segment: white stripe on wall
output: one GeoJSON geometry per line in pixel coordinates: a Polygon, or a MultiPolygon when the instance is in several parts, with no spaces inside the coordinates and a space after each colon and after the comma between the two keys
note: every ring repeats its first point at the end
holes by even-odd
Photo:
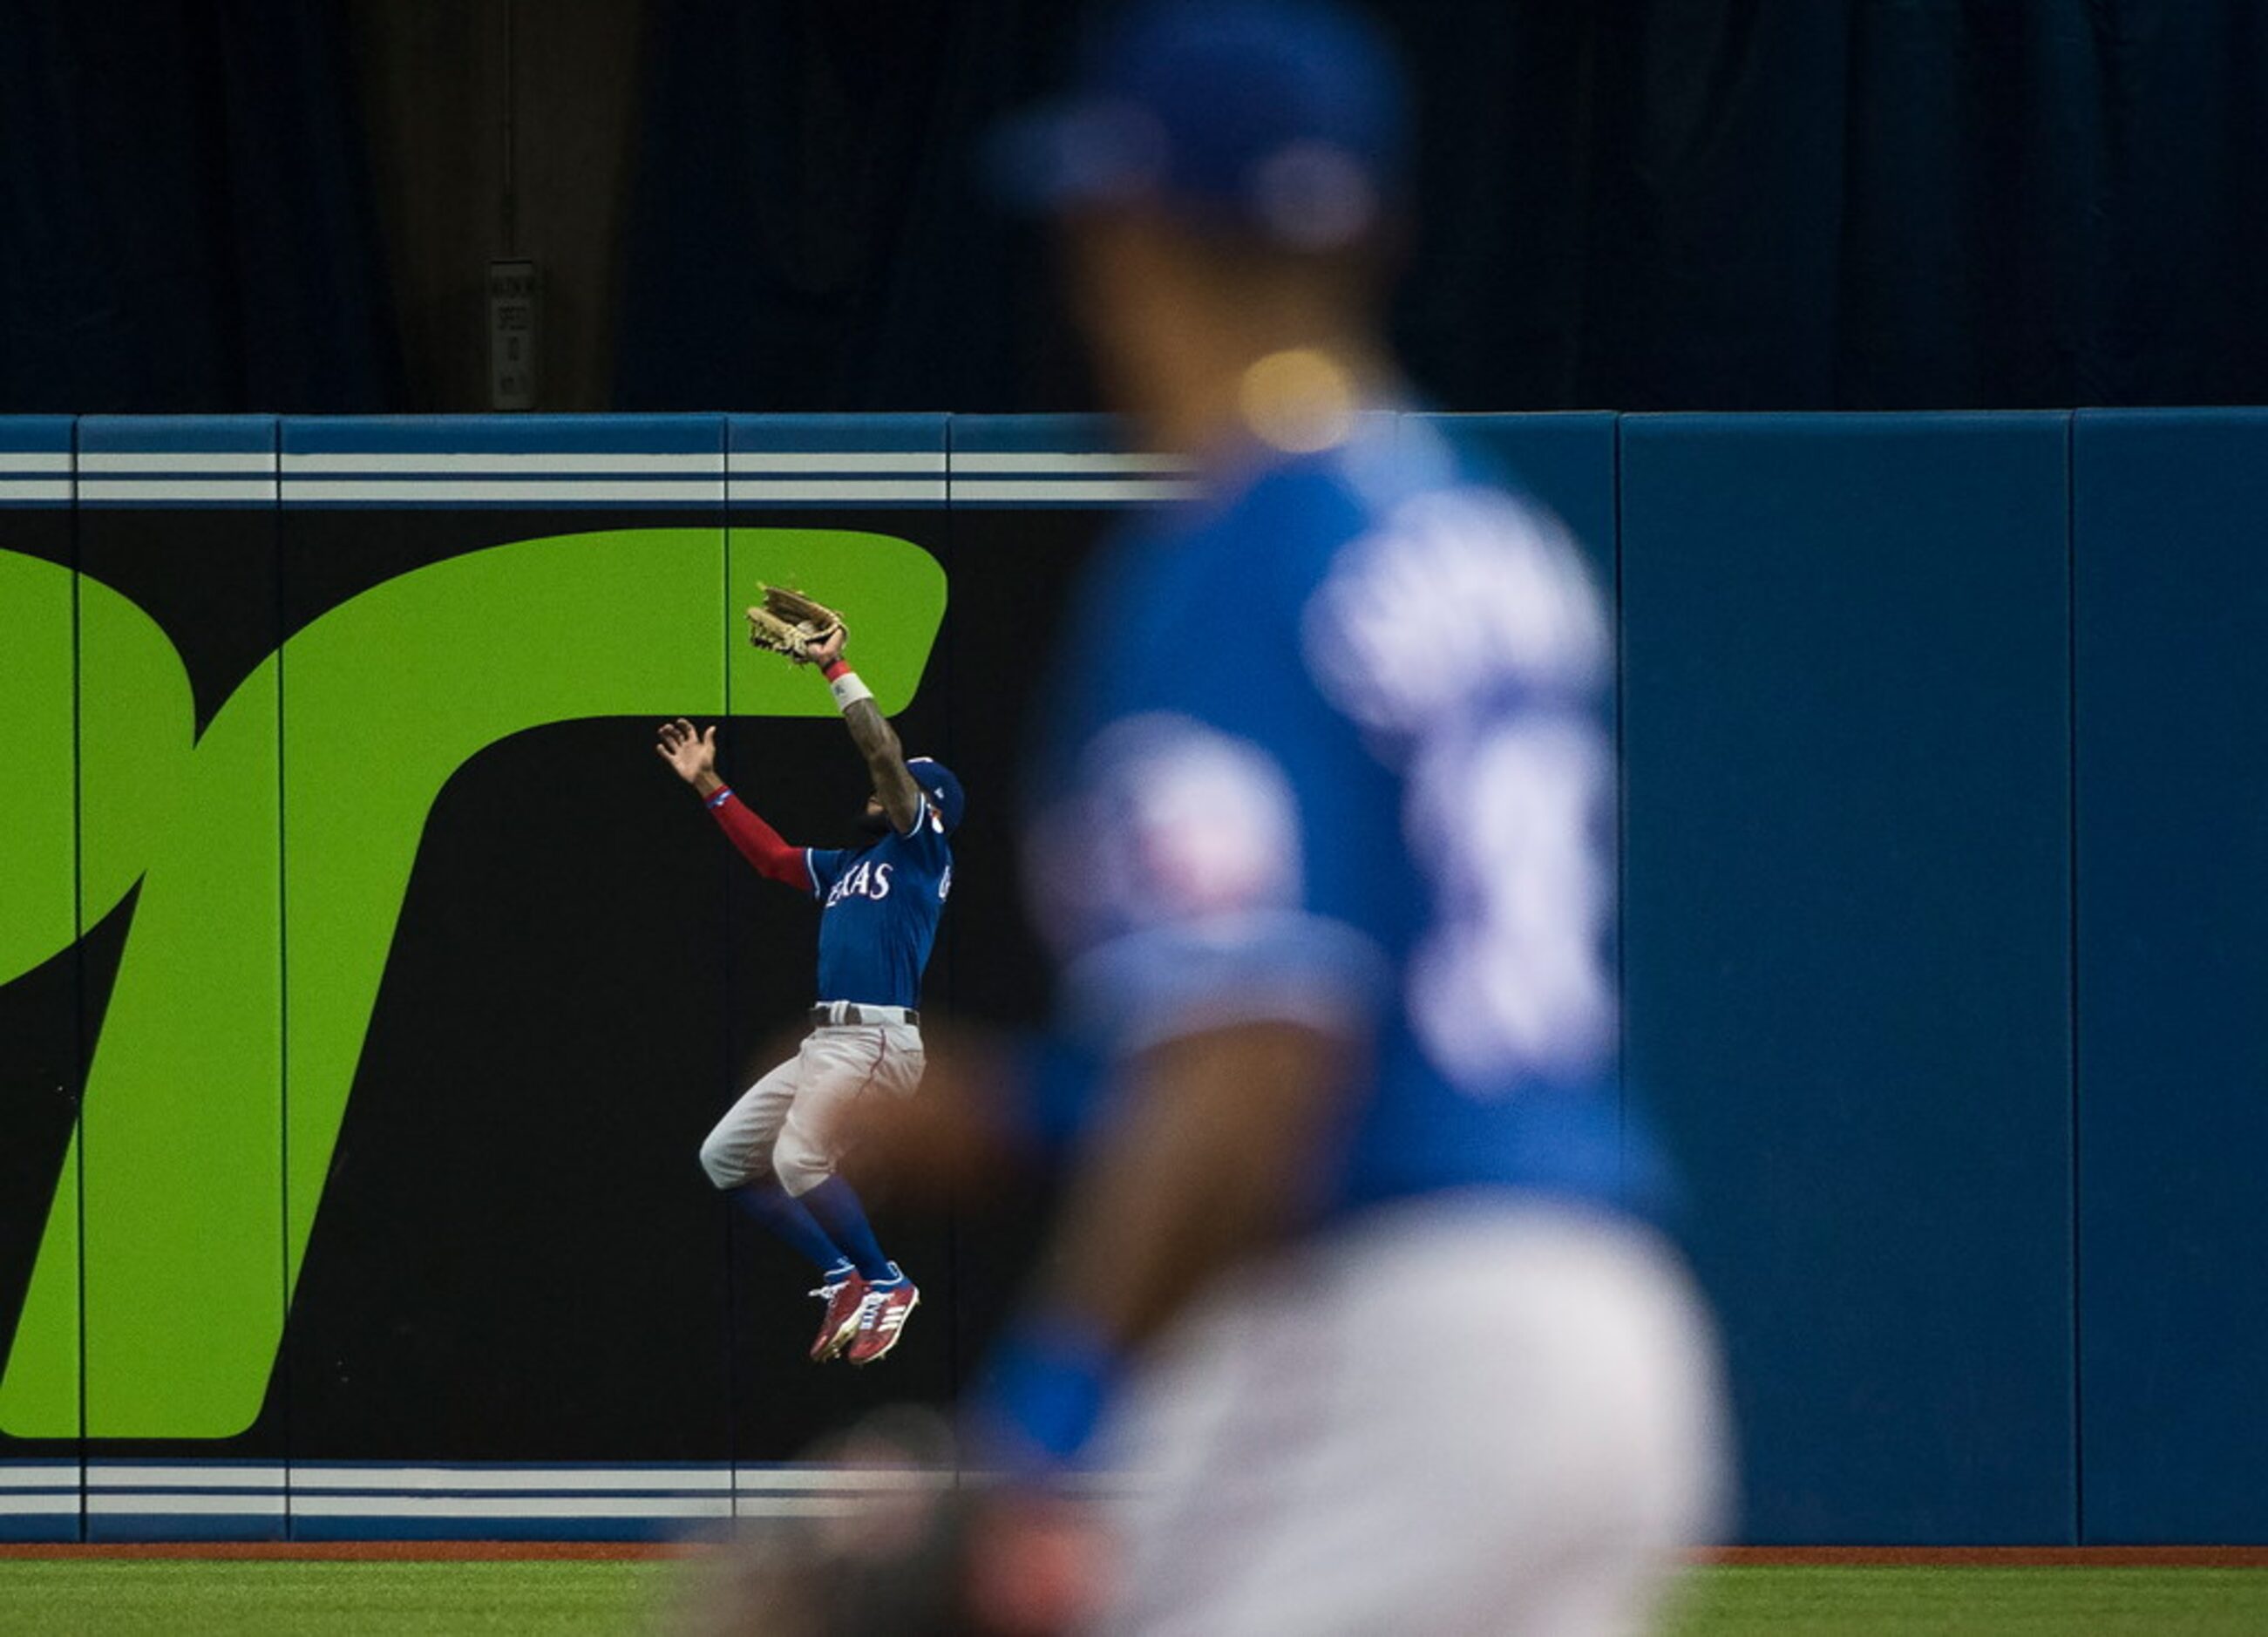
{"type": "Polygon", "coordinates": [[[77,461],[80,472],[155,472],[180,474],[273,473],[276,468],[276,453],[272,450],[225,451],[183,451],[154,449],[81,451],[77,461]]]}
{"type": "Polygon", "coordinates": [[[637,1491],[726,1490],[732,1486],[732,1473],[721,1468],[525,1470],[438,1467],[399,1468],[322,1467],[293,1469],[291,1480],[294,1492],[348,1489],[379,1491],[468,1490],[480,1491],[558,1490],[637,1491]]]}
{"type": "MultiPolygon", "coordinates": [[[[686,1519],[842,1517],[859,1515],[867,1502],[858,1495],[743,1496],[509,1496],[294,1494],[289,1512],[299,1517],[529,1520],[577,1518],[666,1518],[686,1519]]],[[[91,1515],[157,1519],[220,1515],[282,1517],[283,1501],[238,1495],[193,1495],[128,1492],[88,1497],[85,1508],[91,1515]]],[[[0,1516],[76,1515],[81,1508],[77,1494],[11,1496],[0,1501],[0,1516]]]]}
{"type": "Polygon", "coordinates": [[[1158,479],[1089,480],[1079,479],[966,480],[956,477],[951,486],[951,499],[968,502],[1031,501],[1065,505],[1124,502],[1152,502],[1188,499],[1200,493],[1200,486],[1193,481],[1158,479]]]}
{"type": "Polygon", "coordinates": [[[563,473],[631,475],[715,474],[722,471],[725,453],[721,450],[692,453],[433,452],[332,452],[284,453],[283,469],[287,476],[383,474],[443,476],[482,473],[502,476],[535,476],[563,473]]]}
{"type": "Polygon", "coordinates": [[[180,501],[252,501],[271,503],[277,498],[276,480],[271,477],[256,479],[82,479],[78,489],[81,500],[154,502],[180,501]]]}
{"type": "MultiPolygon", "coordinates": [[[[326,1466],[293,1469],[287,1502],[281,1466],[183,1463],[94,1464],[87,1469],[85,1508],[93,1515],[158,1520],[217,1516],[358,1518],[525,1520],[610,1518],[683,1519],[828,1517],[852,1515],[879,1493],[950,1486],[954,1475],[932,1470],[777,1467],[512,1468],[478,1466],[326,1466]]],[[[81,1510],[78,1467],[42,1462],[0,1468],[0,1516],[69,1516],[81,1510]],[[62,1493],[30,1493],[35,1485],[62,1493]]]]}
{"type": "Polygon", "coordinates": [[[726,1497],[396,1496],[294,1495],[292,1513],[309,1517],[561,1518],[569,1517],[643,1517],[721,1518],[733,1515],[732,1503],[726,1497]]]}
{"type": "Polygon", "coordinates": [[[81,1481],[80,1467],[75,1464],[14,1464],[0,1466],[0,1489],[67,1486],[76,1488],[81,1481]]]}
{"type": "Polygon", "coordinates": [[[475,475],[513,478],[556,475],[645,476],[784,473],[805,475],[944,474],[947,456],[940,450],[897,452],[729,452],[667,454],[527,453],[285,453],[282,470],[290,477],[359,476],[436,478],[475,475]]]}
{"type": "Polygon", "coordinates": [[[156,1487],[260,1489],[280,1492],[285,1482],[285,1470],[281,1464],[236,1466],[219,1464],[187,1463],[179,1464],[119,1464],[92,1461],[87,1467],[87,1484],[92,1488],[152,1488],[156,1487]]]}
{"type": "MultiPolygon", "coordinates": [[[[1116,453],[962,453],[947,461],[942,452],[735,453],[726,461],[715,454],[394,454],[331,453],[284,455],[279,488],[275,455],[261,452],[98,452],[80,456],[82,474],[132,471],[134,477],[82,476],[77,498],[91,502],[212,502],[552,504],[575,503],[747,504],[935,503],[942,501],[1101,504],[1183,500],[1200,491],[1176,456],[1116,453]],[[900,477],[872,477],[871,473],[930,474],[900,477]],[[261,473],[249,479],[210,474],[261,473]],[[649,473],[651,481],[619,482],[649,473]]],[[[72,496],[68,478],[0,476],[0,500],[68,501],[72,496]]],[[[0,468],[68,472],[70,456],[60,453],[0,456],[0,468]]]]}
{"type": "Polygon", "coordinates": [[[788,1492],[824,1490],[894,1491],[949,1486],[954,1478],[952,1473],[924,1469],[847,1468],[771,1469],[758,1467],[740,1470],[737,1475],[739,1489],[744,1493],[788,1492]]]}
{"type": "Polygon", "coordinates": [[[1192,469],[1186,457],[1154,453],[1022,453],[960,452],[954,454],[951,463],[954,473],[1080,475],[1089,474],[1182,473],[1192,469]]]}
{"type": "Polygon", "coordinates": [[[743,1494],[736,1498],[733,1515],[743,1518],[769,1517],[783,1518],[855,1516],[866,1508],[868,1499],[857,1496],[751,1496],[743,1494]]]}
{"type": "Polygon", "coordinates": [[[0,469],[13,473],[56,473],[67,475],[71,472],[73,458],[70,450],[36,451],[0,450],[0,469]]]}
{"type": "Polygon", "coordinates": [[[843,501],[944,501],[946,498],[946,483],[943,478],[892,480],[887,479],[815,479],[805,481],[733,477],[729,480],[728,497],[733,503],[825,503],[843,501]]]}
{"type": "Polygon", "coordinates": [[[944,473],[948,457],[943,450],[893,452],[776,452],[732,451],[727,455],[728,468],[733,473],[749,472],[832,473],[944,473]]]}
{"type": "MultiPolygon", "coordinates": [[[[655,1492],[743,1490],[786,1493],[893,1491],[948,1485],[952,1474],[920,1468],[752,1467],[735,1471],[719,1466],[659,1467],[556,1467],[333,1465],[290,1468],[287,1480],[294,1492],[363,1490],[374,1492],[467,1491],[502,1494],[540,1491],[655,1492]]],[[[86,1485],[95,1490],[225,1489],[282,1493],[287,1469],[276,1464],[232,1465],[220,1463],[129,1464],[97,1462],[87,1467],[86,1485]]],[[[0,1468],[0,1482],[12,1488],[76,1486],[81,1478],[75,1464],[45,1464],[0,1468]]]]}
{"type": "Polygon", "coordinates": [[[131,1491],[108,1494],[89,1493],[85,1501],[89,1515],[174,1516],[229,1515],[282,1517],[285,1512],[282,1494],[207,1494],[152,1493],[131,1491]]]}
{"type": "Polygon", "coordinates": [[[408,501],[432,503],[515,502],[534,505],[567,502],[655,502],[715,505],[725,498],[722,473],[712,468],[713,475],[701,481],[659,480],[632,483],[600,479],[582,483],[557,478],[414,481],[285,477],[281,496],[286,503],[408,501]]]}

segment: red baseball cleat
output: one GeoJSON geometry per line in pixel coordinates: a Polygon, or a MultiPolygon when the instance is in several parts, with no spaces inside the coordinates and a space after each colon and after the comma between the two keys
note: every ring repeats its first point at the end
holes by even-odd
{"type": "Polygon", "coordinates": [[[850,1363],[857,1367],[870,1364],[886,1356],[899,1341],[906,1318],[919,1301],[919,1292],[910,1279],[902,1279],[895,1286],[882,1287],[868,1287],[858,1316],[856,1332],[846,1353],[850,1363]]]}
{"type": "Polygon", "coordinates": [[[808,1294],[826,1302],[824,1316],[808,1356],[814,1364],[824,1362],[840,1353],[857,1333],[870,1287],[863,1277],[853,1270],[842,1279],[828,1282],[808,1294]]]}

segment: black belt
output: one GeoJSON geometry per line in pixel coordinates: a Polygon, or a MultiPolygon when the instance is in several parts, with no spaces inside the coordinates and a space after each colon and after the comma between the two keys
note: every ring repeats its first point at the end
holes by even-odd
{"type": "Polygon", "coordinates": [[[833,1002],[816,1005],[809,1011],[810,1022],[815,1027],[839,1026],[878,1026],[896,1025],[918,1026],[918,1012],[913,1008],[868,1006],[857,1003],[833,1002]]]}

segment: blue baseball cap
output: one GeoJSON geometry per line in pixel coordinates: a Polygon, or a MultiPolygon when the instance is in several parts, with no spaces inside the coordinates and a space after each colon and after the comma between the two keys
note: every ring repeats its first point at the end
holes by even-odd
{"type": "Polygon", "coordinates": [[[1238,230],[1294,250],[1324,251],[1358,243],[1374,233],[1398,189],[1406,154],[1407,98],[1393,49],[1369,21],[1327,0],[1147,0],[1089,38],[1071,92],[1063,100],[1015,120],[998,133],[993,153],[996,183],[1010,201],[1042,210],[1141,201],[1203,227],[1238,230]]]}
{"type": "Polygon", "coordinates": [[[965,797],[958,778],[940,763],[926,756],[908,759],[906,768],[930,799],[949,833],[958,830],[965,809],[965,797]]]}

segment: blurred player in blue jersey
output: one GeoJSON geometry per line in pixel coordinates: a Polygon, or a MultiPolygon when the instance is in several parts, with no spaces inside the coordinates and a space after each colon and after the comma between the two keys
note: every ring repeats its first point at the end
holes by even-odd
{"type": "MultiPolygon", "coordinates": [[[[1643,1624],[1678,1553],[1713,1523],[1723,1455],[1709,1327],[1678,1260],[1643,1220],[1653,1165],[1617,1094],[1611,624],[1573,545],[1548,512],[1468,466],[1422,424],[1375,414],[1407,402],[1373,318],[1403,161],[1403,98],[1383,46],[1344,12],[1292,0],[1182,0],[1138,7],[1095,43],[1071,99],[1008,132],[1005,155],[1017,190],[1061,219],[1076,306],[1107,387],[1148,445],[1195,461],[1204,498],[1131,522],[1089,576],[1064,644],[1027,843],[1036,903],[1062,963],[1054,1093],[1082,1111],[1069,1206],[1029,1310],[992,1368],[974,1415],[987,1452],[1037,1497],[1062,1469],[1108,1458],[1138,1471],[1102,1629],[1174,1633],[1622,1632],[1643,1624]]],[[[1042,1505],[1005,1501],[977,1599],[1039,1582],[997,1565],[1050,1560],[1042,1505]]]]}
{"type": "Polygon", "coordinates": [[[868,1094],[909,1096],[923,1076],[924,1053],[917,1008],[922,977],[952,881],[950,836],[962,817],[963,793],[950,771],[927,758],[908,760],[866,688],[841,656],[845,634],[839,630],[809,656],[826,677],[873,781],[861,822],[875,839],[855,849],[822,849],[789,845],[717,775],[714,726],[701,734],[683,718],[660,726],[658,751],[695,791],[734,844],[761,874],[821,901],[816,996],[809,1033],[796,1056],[766,1073],[741,1095],[702,1145],[700,1161],[714,1184],[820,1270],[823,1318],[809,1354],[814,1364],[843,1353],[854,1366],[874,1362],[894,1348],[920,1294],[912,1280],[883,1255],[856,1193],[836,1170],[849,1117],[868,1094]]]}

